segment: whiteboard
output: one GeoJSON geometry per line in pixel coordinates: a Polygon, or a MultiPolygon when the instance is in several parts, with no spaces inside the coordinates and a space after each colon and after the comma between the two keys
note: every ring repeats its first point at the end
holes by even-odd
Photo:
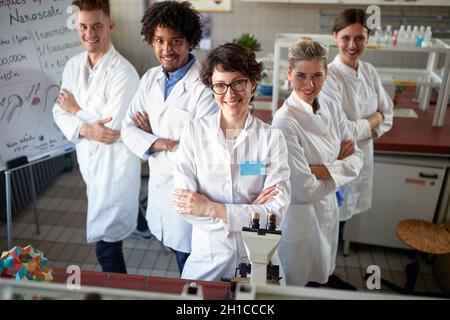
{"type": "Polygon", "coordinates": [[[21,0],[19,1],[0,1],[0,156],[0,171],[4,170],[6,161],[22,156],[27,156],[29,162],[46,157],[51,157],[68,152],[74,149],[74,145],[66,139],[53,121],[52,108],[59,92],[63,69],[67,59],[84,50],[74,29],[70,28],[69,18],[73,20],[69,7],[72,0],[21,0]]]}

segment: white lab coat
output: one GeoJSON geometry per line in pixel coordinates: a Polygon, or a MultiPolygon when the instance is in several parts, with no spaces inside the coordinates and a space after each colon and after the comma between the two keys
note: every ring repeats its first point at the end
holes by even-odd
{"type": "Polygon", "coordinates": [[[369,124],[366,118],[378,110],[382,112],[384,116],[383,122],[374,130],[379,137],[391,129],[393,122],[393,102],[383,87],[378,74],[374,66],[367,62],[359,61],[358,67],[357,71],[345,65],[337,55],[328,67],[328,75],[321,93],[326,95],[331,99],[337,101],[342,108],[346,115],[348,123],[356,139],[358,146],[364,153],[364,165],[358,178],[345,186],[344,197],[344,202],[340,210],[340,220],[344,221],[348,220],[354,215],[369,210],[372,202],[373,168],[373,141],[369,124]]]}
{"type": "Polygon", "coordinates": [[[54,120],[67,139],[76,144],[76,148],[80,171],[87,187],[88,206],[87,211],[87,242],[96,242],[102,240],[108,242],[116,242],[124,239],[132,233],[136,226],[139,199],[140,181],[140,163],[138,158],[129,151],[120,138],[114,143],[109,145],[78,137],[81,125],[112,117],[112,121],[105,125],[110,128],[120,130],[122,120],[139,83],[139,77],[133,66],[111,46],[103,58],[95,66],[96,72],[89,87],[87,83],[87,70],[85,66],[87,59],[87,52],[82,53],[70,59],[67,63],[64,70],[61,87],[69,91],[73,96],[82,110],[73,115],[61,109],[58,104],[54,105],[53,110],[54,120]]]}
{"type": "Polygon", "coordinates": [[[182,278],[191,279],[217,281],[222,277],[234,277],[236,269],[241,262],[248,262],[241,234],[242,227],[250,225],[252,212],[258,212],[260,216],[260,227],[265,228],[268,215],[271,212],[277,215],[278,223],[288,208],[290,198],[289,167],[287,161],[287,147],[281,132],[248,114],[244,128],[234,143],[232,155],[230,152],[220,126],[221,113],[190,122],[186,127],[182,137],[178,153],[178,159],[174,181],[175,188],[185,189],[206,195],[211,201],[226,204],[227,210],[227,222],[217,218],[197,217],[190,215],[180,215],[193,226],[192,241],[192,251],[183,269],[182,278]],[[265,161],[265,172],[261,175],[240,175],[240,164],[245,161],[265,161]],[[273,185],[277,186],[278,194],[272,202],[266,205],[252,205],[251,202],[265,189],[273,185]]]}
{"type": "Polygon", "coordinates": [[[122,136],[125,143],[131,151],[143,159],[148,159],[149,169],[148,200],[146,216],[149,228],[154,235],[167,246],[175,250],[187,253],[191,251],[190,241],[191,235],[191,225],[176,215],[173,205],[173,172],[178,152],[158,152],[148,156],[147,151],[150,147],[159,137],[176,140],[180,139],[182,130],[187,120],[198,118],[217,112],[218,108],[214,100],[212,91],[200,81],[199,76],[201,65],[197,60],[191,67],[183,78],[178,81],[165,101],[164,96],[165,76],[161,66],[150,69],[141,79],[138,91],[131,103],[123,123],[122,136]],[[148,133],[136,127],[133,118],[137,111],[148,113],[153,134],[148,133]]]}
{"type": "Polygon", "coordinates": [[[303,101],[293,92],[275,114],[272,124],[276,127],[281,128],[287,143],[289,154],[289,165],[291,169],[292,198],[288,213],[282,223],[282,240],[278,250],[284,271],[287,285],[304,285],[309,281],[324,283],[334,271],[338,240],[338,209],[335,191],[341,186],[356,178],[359,173],[363,163],[363,152],[356,147],[354,153],[342,160],[337,160],[342,140],[354,139],[345,121],[345,116],[336,104],[324,99],[319,99],[320,108],[315,115],[310,105],[303,101]],[[325,181],[317,179],[308,166],[321,164],[325,165],[332,176],[332,180],[325,181]]]}

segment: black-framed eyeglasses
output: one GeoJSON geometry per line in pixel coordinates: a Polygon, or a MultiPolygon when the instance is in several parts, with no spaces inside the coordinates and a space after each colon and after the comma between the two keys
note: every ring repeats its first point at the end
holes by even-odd
{"type": "Polygon", "coordinates": [[[229,86],[235,92],[240,92],[244,91],[246,87],[249,80],[250,79],[239,79],[234,81],[229,84],[222,83],[218,83],[211,85],[211,88],[214,93],[218,95],[223,95],[227,93],[229,86]]]}

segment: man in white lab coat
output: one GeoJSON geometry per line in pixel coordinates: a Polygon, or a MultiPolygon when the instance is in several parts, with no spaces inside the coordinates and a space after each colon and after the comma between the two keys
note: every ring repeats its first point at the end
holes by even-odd
{"type": "Polygon", "coordinates": [[[104,272],[127,273],[122,251],[122,240],[128,237],[135,229],[138,210],[138,200],[140,184],[140,163],[138,158],[127,149],[120,137],[120,129],[122,120],[139,83],[139,77],[133,66],[115,50],[110,40],[114,24],[109,15],[109,0],[98,1],[77,0],[72,2],[79,7],[77,27],[80,40],[86,51],[70,59],[65,66],[61,87],[61,91],[53,108],[54,120],[67,139],[75,143],[80,170],[87,187],[88,208],[87,213],[87,242],[96,242],[96,256],[104,272]]]}
{"type": "Polygon", "coordinates": [[[149,178],[147,216],[148,225],[153,234],[176,254],[178,265],[181,272],[191,250],[191,225],[176,214],[172,203],[174,166],[176,161],[176,152],[183,127],[187,120],[200,118],[218,111],[211,91],[199,80],[200,64],[190,52],[194,48],[199,44],[202,32],[199,15],[187,1],[181,3],[170,1],[164,1],[153,4],[145,14],[142,20],[143,25],[141,33],[145,41],[153,46],[155,54],[161,65],[148,70],[142,78],[138,90],[131,104],[123,123],[122,136],[125,143],[135,154],[149,162],[149,178]]]}

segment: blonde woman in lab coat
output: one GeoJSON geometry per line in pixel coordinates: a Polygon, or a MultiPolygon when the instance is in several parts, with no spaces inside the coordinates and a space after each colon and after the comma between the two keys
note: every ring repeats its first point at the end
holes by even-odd
{"type": "Polygon", "coordinates": [[[281,131],[271,127],[250,114],[249,106],[262,70],[262,64],[255,61],[255,54],[244,47],[236,44],[226,44],[217,48],[210,53],[202,70],[202,82],[212,88],[215,100],[221,110],[219,114],[188,122],[181,138],[175,174],[174,204],[178,214],[192,224],[192,250],[182,274],[183,278],[217,281],[224,277],[229,278],[235,276],[236,269],[240,263],[248,261],[241,234],[242,227],[250,225],[252,212],[259,212],[261,227],[265,228],[269,213],[275,214],[280,222],[287,209],[290,198],[289,170],[287,159],[287,147],[281,131]]]}
{"type": "Polygon", "coordinates": [[[363,162],[363,154],[355,145],[353,135],[347,125],[345,116],[336,102],[318,97],[327,74],[326,51],[321,45],[310,38],[302,38],[290,48],[288,75],[293,91],[281,107],[275,114],[272,124],[282,130],[288,146],[289,163],[291,170],[292,198],[288,213],[282,223],[282,240],[278,249],[287,285],[305,285],[309,282],[326,283],[334,271],[338,240],[338,209],[335,191],[341,186],[355,179],[360,172],[363,162]]]}
{"type": "Polygon", "coordinates": [[[367,46],[370,30],[366,24],[367,18],[366,11],[359,9],[346,9],[336,18],[333,28],[333,36],[340,52],[328,66],[328,77],[324,84],[323,93],[338,103],[346,114],[347,122],[355,137],[359,148],[364,152],[364,165],[358,178],[345,186],[343,205],[340,209],[340,221],[348,221],[352,216],[371,209],[372,195],[374,151],[373,141],[390,130],[393,123],[393,102],[383,87],[379,76],[374,66],[359,59],[367,46]]]}

